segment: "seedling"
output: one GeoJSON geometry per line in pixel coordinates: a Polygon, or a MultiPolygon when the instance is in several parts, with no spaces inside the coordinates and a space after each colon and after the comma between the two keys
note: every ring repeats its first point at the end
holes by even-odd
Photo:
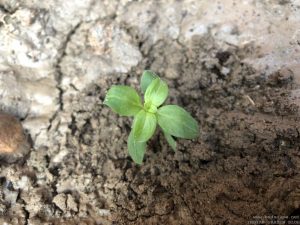
{"type": "Polygon", "coordinates": [[[127,142],[129,154],[134,161],[138,164],[141,164],[143,160],[146,148],[146,143],[153,135],[158,124],[161,128],[167,141],[173,150],[176,151],[176,142],[173,137],[189,139],[196,138],[199,134],[199,128],[196,120],[184,109],[176,105],[168,105],[162,106],[168,95],[168,87],[165,81],[161,80],[156,74],[148,70],[145,70],[141,78],[141,89],[144,94],[144,103],[143,105],[139,95],[132,87],[120,85],[113,85],[109,90],[106,96],[104,103],[114,111],[122,116],[134,116],[132,128],[127,142]]]}

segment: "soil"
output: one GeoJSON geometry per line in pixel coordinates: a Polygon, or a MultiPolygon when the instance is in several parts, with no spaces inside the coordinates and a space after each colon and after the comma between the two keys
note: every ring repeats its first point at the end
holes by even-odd
{"type": "Polygon", "coordinates": [[[246,224],[256,221],[260,221],[259,216],[276,215],[280,216],[299,215],[300,189],[299,164],[300,166],[299,111],[297,105],[290,100],[291,93],[298,88],[292,71],[283,69],[268,76],[243,62],[243,57],[256,50],[250,45],[241,49],[233,46],[220,46],[208,35],[201,38],[194,38],[192,47],[188,48],[177,42],[160,41],[151,48],[140,44],[145,60],[127,74],[117,74],[103,77],[88,88],[71,98],[68,110],[72,111],[71,121],[68,125],[66,142],[59,143],[68,149],[67,156],[60,160],[50,160],[54,152],[49,149],[31,150],[30,160],[22,164],[12,165],[5,170],[19,171],[13,175],[28,185],[28,192],[19,192],[16,184],[23,185],[3,177],[1,210],[4,220],[12,224],[209,224],[246,224]],[[159,131],[149,142],[143,166],[136,166],[127,155],[126,142],[130,129],[132,119],[118,116],[102,104],[107,89],[113,84],[125,84],[138,88],[138,80],[143,68],[150,68],[162,76],[170,86],[170,96],[167,102],[181,105],[190,112],[200,124],[201,134],[199,138],[193,141],[178,139],[178,150],[173,152],[159,131]],[[45,176],[46,183],[37,183],[41,174],[45,176]],[[174,71],[168,72],[168,65],[174,71]],[[16,201],[12,208],[11,201],[16,201]]]}

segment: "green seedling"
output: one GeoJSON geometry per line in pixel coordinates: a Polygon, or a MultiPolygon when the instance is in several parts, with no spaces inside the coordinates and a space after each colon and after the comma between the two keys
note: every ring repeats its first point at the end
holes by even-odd
{"type": "Polygon", "coordinates": [[[184,109],[176,105],[168,105],[162,106],[168,95],[168,87],[165,81],[161,80],[157,75],[150,71],[145,70],[141,78],[141,89],[144,94],[144,103],[143,105],[139,95],[132,87],[120,85],[113,85],[109,90],[106,96],[104,103],[108,106],[115,112],[122,116],[133,116],[134,118],[131,132],[130,132],[127,143],[129,154],[134,161],[138,164],[141,164],[143,160],[146,148],[146,143],[153,135],[158,124],[162,130],[167,141],[173,150],[176,151],[176,142],[174,137],[189,139],[196,138],[199,134],[199,128],[196,120],[184,109]]]}

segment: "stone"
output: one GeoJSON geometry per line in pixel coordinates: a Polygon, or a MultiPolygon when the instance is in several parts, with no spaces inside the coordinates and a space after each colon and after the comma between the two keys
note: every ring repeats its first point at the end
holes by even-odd
{"type": "Polygon", "coordinates": [[[29,152],[30,146],[28,142],[21,123],[18,120],[18,119],[11,115],[3,113],[0,113],[0,157],[1,157],[7,162],[12,163],[23,157],[29,152]]]}

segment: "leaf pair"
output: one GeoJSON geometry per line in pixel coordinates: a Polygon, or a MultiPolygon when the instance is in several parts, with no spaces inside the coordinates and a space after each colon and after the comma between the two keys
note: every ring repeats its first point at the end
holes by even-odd
{"type": "MultiPolygon", "coordinates": [[[[198,130],[199,130],[197,122],[190,116],[190,114],[180,107],[175,105],[162,106],[158,111],[157,114],[158,123],[163,130],[165,136],[167,140],[171,147],[175,150],[176,148],[176,143],[172,136],[190,139],[194,138],[198,136],[198,130]]],[[[160,86],[158,80],[160,80],[157,75],[150,71],[144,71],[141,80],[141,88],[144,93],[146,92],[145,97],[145,101],[149,100],[147,93],[147,88],[149,87],[148,91],[151,93],[155,93],[152,88],[152,84],[154,86],[156,91],[160,96],[162,100],[159,104],[163,103],[163,102],[167,96],[168,92],[168,88],[166,84],[162,81],[160,81],[164,83],[160,86]]]]}
{"type": "Polygon", "coordinates": [[[167,141],[174,151],[176,148],[176,142],[172,136],[189,139],[196,138],[199,134],[199,129],[196,120],[186,111],[182,108],[176,105],[171,105],[161,106],[168,96],[168,88],[167,84],[151,71],[144,71],[141,80],[141,88],[144,95],[144,104],[142,105],[141,99],[133,88],[125,86],[112,86],[108,92],[105,99],[104,104],[108,105],[114,111],[123,116],[134,116],[133,126],[128,139],[128,146],[129,154],[136,163],[141,164],[143,159],[146,148],[146,143],[153,135],[158,124],[162,129],[167,141]]]}

